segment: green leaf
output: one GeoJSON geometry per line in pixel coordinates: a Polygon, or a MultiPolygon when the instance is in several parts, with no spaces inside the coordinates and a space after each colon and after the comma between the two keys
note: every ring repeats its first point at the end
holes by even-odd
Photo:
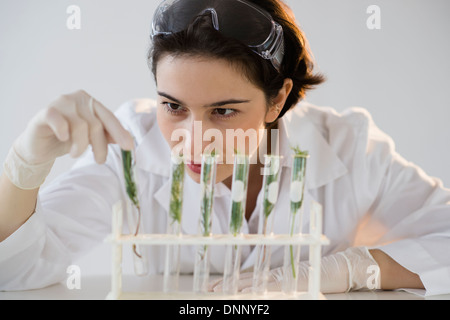
{"type": "Polygon", "coordinates": [[[305,150],[306,151],[303,151],[297,146],[293,147],[290,148],[295,152],[295,155],[300,156],[309,156],[309,152],[305,150]]]}
{"type": "Polygon", "coordinates": [[[169,215],[172,221],[172,223],[176,221],[181,224],[183,196],[184,169],[184,163],[182,162],[179,164],[175,165],[172,175],[171,195],[170,200],[170,206],[169,215]]]}
{"type": "MultiPolygon", "coordinates": [[[[231,215],[230,222],[230,229],[231,233],[235,236],[240,232],[243,222],[246,204],[245,201],[238,202],[232,201],[231,215]]],[[[244,184],[244,193],[247,189],[248,177],[249,165],[249,161],[248,157],[243,157],[243,163],[239,163],[239,161],[236,161],[234,170],[233,185],[235,181],[242,181],[244,184]]],[[[246,199],[246,197],[243,198],[246,199]]]]}
{"type": "MultiPolygon", "coordinates": [[[[136,229],[134,235],[137,235],[140,227],[141,219],[141,213],[140,206],[138,198],[138,194],[136,181],[134,179],[132,152],[131,151],[121,150],[123,169],[124,178],[125,182],[125,186],[126,192],[129,198],[132,203],[136,208],[138,213],[138,220],[136,225],[136,229]]],[[[133,251],[139,258],[143,257],[137,251],[136,244],[133,244],[133,251]]]]}
{"type": "Polygon", "coordinates": [[[139,204],[137,190],[137,186],[135,181],[134,180],[133,171],[133,167],[132,152],[130,151],[121,150],[122,155],[123,167],[124,177],[126,186],[126,191],[129,198],[134,205],[139,208],[139,204]]]}
{"type": "Polygon", "coordinates": [[[202,182],[203,188],[205,188],[202,200],[201,211],[201,222],[203,234],[205,236],[209,236],[211,227],[211,222],[212,200],[213,197],[212,192],[213,191],[208,189],[208,185],[210,185],[211,181],[209,180],[213,177],[210,177],[212,168],[214,164],[208,163],[206,161],[203,163],[202,174],[202,182]]]}
{"type": "Polygon", "coordinates": [[[240,232],[243,222],[243,215],[244,209],[242,205],[242,202],[234,202],[233,200],[232,205],[232,211],[230,225],[230,229],[231,233],[235,236],[240,232]]]}

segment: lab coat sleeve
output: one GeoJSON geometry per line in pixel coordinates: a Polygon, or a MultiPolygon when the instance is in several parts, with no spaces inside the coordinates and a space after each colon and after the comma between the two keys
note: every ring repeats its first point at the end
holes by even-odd
{"type": "Polygon", "coordinates": [[[366,172],[369,172],[364,183],[367,187],[359,190],[366,190],[366,194],[375,194],[374,200],[371,205],[369,211],[379,228],[381,236],[374,247],[379,248],[408,270],[418,274],[426,289],[426,295],[445,294],[450,293],[450,190],[445,188],[440,180],[429,176],[415,164],[407,161],[396,152],[394,144],[391,139],[377,128],[370,118],[366,149],[366,172]]]}
{"type": "Polygon", "coordinates": [[[116,169],[117,163],[111,146],[106,165],[96,165],[90,152],[84,159],[80,160],[72,170],[56,179],[51,185],[40,192],[35,212],[22,226],[6,239],[0,243],[0,290],[24,290],[40,288],[62,281],[67,277],[67,267],[77,258],[99,244],[110,231],[111,211],[112,205],[121,199],[122,195],[116,169]]]}
{"type": "Polygon", "coordinates": [[[392,162],[386,175],[382,190],[382,194],[379,201],[374,209],[374,215],[383,216],[383,221],[390,226],[389,230],[380,241],[385,245],[379,246],[382,250],[407,269],[419,275],[427,291],[427,295],[442,294],[450,294],[450,256],[447,251],[450,246],[450,190],[444,188],[440,180],[428,176],[420,169],[399,156],[394,154],[392,162]]]}

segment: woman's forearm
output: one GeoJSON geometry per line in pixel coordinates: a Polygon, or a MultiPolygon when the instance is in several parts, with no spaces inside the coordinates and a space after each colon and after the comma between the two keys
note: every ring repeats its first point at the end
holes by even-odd
{"type": "Polygon", "coordinates": [[[392,290],[402,288],[418,288],[423,289],[424,287],[422,282],[419,276],[405,268],[398,263],[388,255],[382,251],[378,249],[369,250],[369,251],[374,259],[378,264],[380,268],[381,285],[381,289],[386,290],[392,290]]]}
{"type": "Polygon", "coordinates": [[[35,210],[39,188],[31,190],[23,190],[18,188],[13,184],[10,181],[6,175],[3,172],[0,178],[0,242],[4,240],[17,230],[33,213],[35,210]]]}

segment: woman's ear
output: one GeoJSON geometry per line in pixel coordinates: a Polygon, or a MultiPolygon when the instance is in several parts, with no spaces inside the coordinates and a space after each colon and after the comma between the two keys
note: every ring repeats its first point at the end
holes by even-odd
{"type": "Polygon", "coordinates": [[[283,108],[288,97],[293,87],[293,83],[292,79],[288,78],[287,77],[284,81],[282,88],[280,89],[276,97],[272,99],[271,104],[267,113],[266,112],[265,122],[267,123],[271,123],[277,120],[278,117],[283,108]]]}

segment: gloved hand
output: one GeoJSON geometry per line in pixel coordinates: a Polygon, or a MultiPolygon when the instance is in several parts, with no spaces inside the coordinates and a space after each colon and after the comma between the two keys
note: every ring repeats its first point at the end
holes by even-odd
{"type": "Polygon", "coordinates": [[[11,182],[19,188],[26,190],[38,188],[44,181],[57,157],[70,153],[72,157],[79,157],[90,144],[93,150],[96,163],[104,163],[106,160],[108,143],[118,143],[123,149],[130,150],[134,147],[133,139],[128,131],[124,129],[114,114],[84,91],[78,91],[71,94],[61,96],[46,108],[33,117],[22,134],[17,138],[9,152],[4,164],[4,172],[11,182]]]}
{"type": "MultiPolygon", "coordinates": [[[[367,289],[380,289],[380,275],[378,265],[371,255],[366,247],[354,247],[338,253],[321,258],[321,286],[320,291],[323,293],[338,293],[356,290],[367,289]]],[[[267,291],[281,291],[282,287],[283,273],[283,268],[281,267],[270,271],[267,287],[267,291]]],[[[309,262],[301,262],[299,267],[298,276],[298,291],[308,291],[308,274],[309,262]]],[[[238,286],[238,291],[246,293],[253,291],[253,273],[250,272],[241,274],[238,286]]],[[[219,280],[209,286],[211,291],[222,292],[222,282],[219,280]]]]}

